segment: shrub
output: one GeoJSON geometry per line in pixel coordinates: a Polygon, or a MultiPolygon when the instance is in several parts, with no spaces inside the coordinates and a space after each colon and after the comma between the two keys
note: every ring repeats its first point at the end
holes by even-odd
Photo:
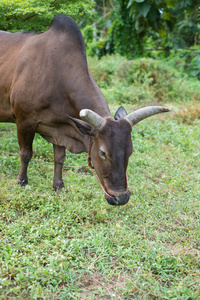
{"type": "Polygon", "coordinates": [[[91,57],[88,58],[88,62],[90,71],[98,84],[101,88],[105,88],[109,86],[112,82],[115,75],[115,72],[118,67],[126,61],[126,58],[123,57],[119,55],[107,55],[102,58],[103,59],[98,59],[97,56],[91,57]]]}
{"type": "Polygon", "coordinates": [[[200,82],[194,79],[189,78],[188,75],[174,68],[168,63],[157,59],[147,58],[142,58],[128,61],[120,56],[107,56],[99,60],[93,58],[90,62],[90,70],[100,87],[103,88],[103,92],[107,100],[121,103],[130,103],[132,104],[139,101],[145,101],[157,103],[177,102],[180,103],[187,102],[193,99],[198,102],[200,99],[199,89],[200,91],[200,82]]]}
{"type": "MultiPolygon", "coordinates": [[[[187,75],[180,72],[173,68],[168,64],[160,60],[156,60],[149,58],[142,58],[124,63],[117,71],[117,76],[124,84],[129,85],[133,85],[137,95],[138,95],[137,89],[144,92],[140,92],[139,100],[145,99],[149,99],[160,102],[168,102],[175,101],[181,102],[189,100],[191,97],[191,93],[193,90],[194,85],[191,86],[192,81],[188,77],[187,75]]],[[[196,94],[192,93],[194,97],[200,97],[196,94]]],[[[200,86],[199,82],[198,84],[199,88],[200,86]]]]}

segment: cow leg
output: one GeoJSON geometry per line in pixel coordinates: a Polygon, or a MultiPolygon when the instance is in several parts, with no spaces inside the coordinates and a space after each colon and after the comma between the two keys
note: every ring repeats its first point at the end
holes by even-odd
{"type": "Polygon", "coordinates": [[[54,152],[54,171],[53,188],[56,190],[62,190],[60,189],[64,188],[64,184],[62,178],[62,170],[63,164],[65,157],[65,148],[64,146],[60,146],[56,145],[53,144],[54,152]]]}
{"type": "Polygon", "coordinates": [[[16,122],[17,124],[17,130],[19,146],[19,151],[21,162],[20,170],[17,179],[17,183],[21,185],[22,186],[24,186],[28,184],[28,180],[27,173],[28,164],[32,157],[32,145],[35,133],[35,127],[31,126],[28,122],[16,122]]]}

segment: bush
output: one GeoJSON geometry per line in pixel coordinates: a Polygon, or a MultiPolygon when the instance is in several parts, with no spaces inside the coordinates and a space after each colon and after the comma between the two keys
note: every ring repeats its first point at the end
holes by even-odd
{"type": "Polygon", "coordinates": [[[148,51],[146,54],[150,57],[154,59],[161,59],[167,62],[169,65],[183,73],[186,73],[189,77],[196,78],[200,80],[200,47],[198,46],[193,46],[192,49],[188,48],[189,49],[178,49],[177,51],[173,51],[171,50],[167,57],[164,50],[158,51],[148,51]]]}
{"type": "Polygon", "coordinates": [[[114,79],[117,68],[125,62],[126,62],[126,58],[119,55],[107,55],[102,58],[103,59],[98,59],[97,56],[91,57],[88,58],[88,62],[90,71],[96,81],[101,88],[106,88],[112,84],[114,79]]]}
{"type": "Polygon", "coordinates": [[[90,70],[100,87],[103,88],[103,93],[108,101],[120,103],[130,103],[132,104],[139,101],[144,101],[158,103],[176,102],[181,103],[190,101],[192,99],[195,101],[200,101],[200,96],[199,92],[200,88],[200,82],[195,79],[191,79],[188,75],[171,66],[168,62],[150,58],[142,58],[129,61],[118,55],[108,56],[104,57],[100,60],[94,59],[90,59],[89,64],[91,64],[90,70]]]}

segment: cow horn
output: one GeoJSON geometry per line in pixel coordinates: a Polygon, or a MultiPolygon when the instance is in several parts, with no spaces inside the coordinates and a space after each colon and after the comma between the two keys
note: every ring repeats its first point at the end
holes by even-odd
{"type": "Polygon", "coordinates": [[[124,118],[126,119],[130,122],[132,126],[136,124],[144,119],[156,114],[166,112],[172,111],[168,108],[163,106],[148,106],[150,107],[145,107],[137,110],[131,113],[124,118]]]}
{"type": "Polygon", "coordinates": [[[81,118],[82,119],[98,130],[104,125],[105,121],[102,117],[93,111],[88,109],[82,109],[79,114],[81,118]]]}

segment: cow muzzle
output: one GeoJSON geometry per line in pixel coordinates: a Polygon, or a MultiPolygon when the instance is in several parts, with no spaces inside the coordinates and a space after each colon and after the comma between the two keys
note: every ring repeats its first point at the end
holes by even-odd
{"type": "Polygon", "coordinates": [[[109,195],[105,194],[105,197],[109,204],[114,205],[125,205],[129,200],[131,192],[130,194],[130,192],[126,192],[126,193],[118,195],[119,196],[113,196],[109,197],[109,195]]]}

